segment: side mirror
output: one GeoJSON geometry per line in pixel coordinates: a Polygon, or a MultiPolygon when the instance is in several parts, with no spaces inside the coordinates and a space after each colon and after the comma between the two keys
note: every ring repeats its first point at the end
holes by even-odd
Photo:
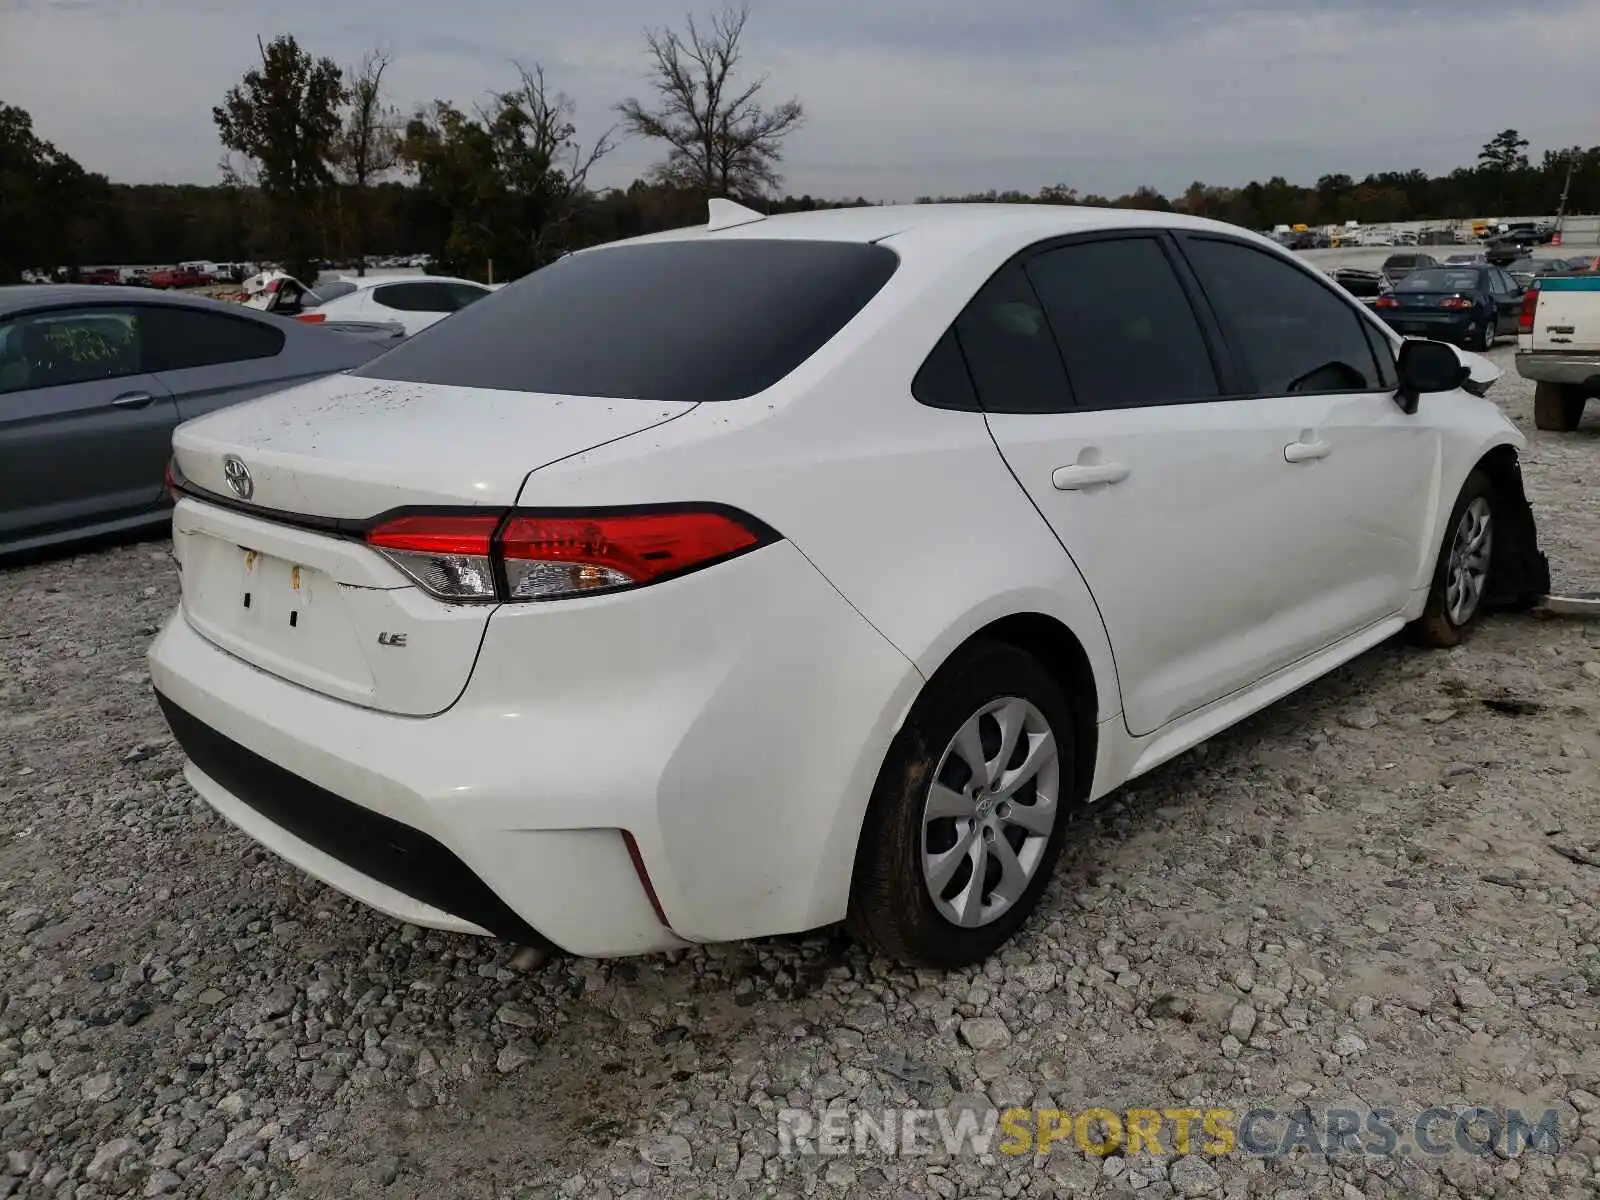
{"type": "Polygon", "coordinates": [[[1409,414],[1416,413],[1421,394],[1451,391],[1459,388],[1471,377],[1470,369],[1461,361],[1454,348],[1445,343],[1421,340],[1407,340],[1401,347],[1397,360],[1398,388],[1397,393],[1402,409],[1409,414]]]}

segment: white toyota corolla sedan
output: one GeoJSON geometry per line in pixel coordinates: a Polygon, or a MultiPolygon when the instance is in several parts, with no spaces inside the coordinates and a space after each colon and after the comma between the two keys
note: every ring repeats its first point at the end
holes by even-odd
{"type": "Polygon", "coordinates": [[[183,602],[150,651],[152,679],[199,794],[235,825],[301,869],[385,913],[421,925],[611,956],[808,929],[843,920],[868,945],[909,963],[960,966],[992,953],[1035,908],[1056,863],[1068,814],[1409,626],[1426,643],[1452,646],[1487,607],[1519,605],[1549,587],[1517,464],[1522,438],[1484,393],[1498,370],[1444,344],[1398,340],[1352,297],[1269,241],[1229,225],[1167,214],[1046,206],[874,207],[767,217],[715,201],[709,225],[584,250],[513,283],[362,367],[180,426],[171,473],[183,602]]]}

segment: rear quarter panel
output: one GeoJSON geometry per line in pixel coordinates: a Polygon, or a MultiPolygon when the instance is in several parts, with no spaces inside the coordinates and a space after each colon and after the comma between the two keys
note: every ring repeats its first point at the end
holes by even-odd
{"type": "Polygon", "coordinates": [[[324,330],[296,321],[274,317],[271,322],[285,330],[284,348],[275,356],[162,372],[158,377],[172,392],[177,402],[181,421],[187,421],[217,410],[363,364],[384,351],[391,344],[353,334],[324,330]]]}
{"type": "Polygon", "coordinates": [[[735,505],[761,518],[793,542],[853,605],[928,677],[965,640],[989,622],[1020,612],[1039,612],[1057,618],[1080,639],[1096,678],[1101,720],[1121,711],[1111,653],[1094,599],[1074,564],[1014,479],[988,433],[982,413],[932,409],[915,401],[908,386],[925,355],[967,299],[1012,247],[989,254],[976,242],[966,256],[908,255],[886,287],[841,334],[769,392],[733,402],[705,404],[676,421],[531,472],[518,499],[522,506],[598,505],[706,500],[735,505]]]}

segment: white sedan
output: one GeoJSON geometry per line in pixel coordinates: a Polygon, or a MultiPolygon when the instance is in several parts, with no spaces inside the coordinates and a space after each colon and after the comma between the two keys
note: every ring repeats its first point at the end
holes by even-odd
{"type": "Polygon", "coordinates": [[[370,274],[321,281],[296,304],[270,309],[309,322],[377,322],[401,325],[408,338],[464,307],[492,293],[495,287],[453,277],[409,274],[370,274]]]}
{"type": "Polygon", "coordinates": [[[307,872],[400,920],[598,955],[621,955],[847,923],[869,946],[907,962],[958,967],[994,952],[1038,904],[1057,859],[1069,814],[1406,628],[1431,645],[1455,645],[1488,607],[1522,605],[1549,585],[1517,464],[1523,438],[1484,394],[1497,369],[1445,344],[1399,340],[1341,289],[1266,239],[1225,224],[1161,213],[1046,206],[874,207],[767,217],[715,201],[710,224],[577,252],[516,282],[364,367],[182,425],[174,440],[175,537],[183,600],[150,652],[152,678],[198,794],[249,834],[307,872]]]}

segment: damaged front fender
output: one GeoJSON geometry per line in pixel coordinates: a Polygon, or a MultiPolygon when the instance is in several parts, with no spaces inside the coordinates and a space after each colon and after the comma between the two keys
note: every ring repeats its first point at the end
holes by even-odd
{"type": "Polygon", "coordinates": [[[1486,601],[1496,608],[1518,610],[1529,609],[1550,592],[1551,577],[1548,559],[1539,546],[1537,524],[1525,491],[1519,457],[1514,447],[1501,445],[1486,455],[1479,465],[1493,482],[1497,501],[1497,532],[1492,551],[1491,590],[1486,601]]]}

